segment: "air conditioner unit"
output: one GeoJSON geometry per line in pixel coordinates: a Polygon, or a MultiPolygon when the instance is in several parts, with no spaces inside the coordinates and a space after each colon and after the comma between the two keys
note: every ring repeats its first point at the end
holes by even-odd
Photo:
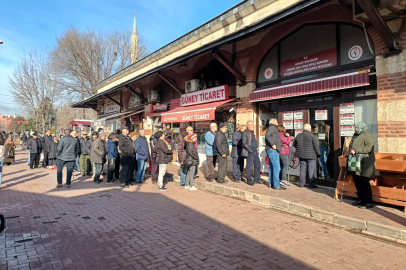
{"type": "Polygon", "coordinates": [[[188,93],[193,92],[198,90],[199,79],[198,81],[198,79],[195,79],[187,81],[185,83],[185,93],[188,93]]]}
{"type": "Polygon", "coordinates": [[[160,97],[157,90],[150,90],[148,93],[148,101],[149,103],[156,102],[160,102],[160,97]]]}
{"type": "Polygon", "coordinates": [[[142,97],[140,97],[137,95],[133,94],[130,101],[130,106],[128,107],[135,107],[140,106],[144,104],[141,98],[142,97]]]}

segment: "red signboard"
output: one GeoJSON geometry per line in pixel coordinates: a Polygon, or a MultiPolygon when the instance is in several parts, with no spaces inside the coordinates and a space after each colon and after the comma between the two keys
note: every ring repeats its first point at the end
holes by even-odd
{"type": "Polygon", "coordinates": [[[135,122],[140,120],[140,119],[139,115],[135,115],[131,116],[132,121],[134,121],[135,122]]]}
{"type": "Polygon", "coordinates": [[[203,110],[186,112],[182,112],[178,113],[168,114],[161,116],[161,121],[162,123],[183,122],[204,121],[215,120],[215,110],[213,109],[211,110],[203,110]]]}
{"type": "Polygon", "coordinates": [[[172,99],[170,105],[170,109],[172,110],[181,106],[180,103],[180,98],[176,99],[172,99]]]}
{"type": "Polygon", "coordinates": [[[155,105],[151,104],[151,110],[152,112],[159,111],[167,111],[168,107],[167,104],[159,104],[155,105]]]}
{"type": "Polygon", "coordinates": [[[284,61],[280,63],[281,67],[281,76],[284,77],[293,76],[298,74],[310,72],[329,68],[333,67],[337,65],[337,49],[335,48],[330,49],[319,52],[309,55],[297,58],[284,61]]]}
{"type": "Polygon", "coordinates": [[[224,85],[220,86],[217,86],[212,88],[206,89],[199,91],[194,92],[181,95],[180,102],[181,102],[181,106],[185,106],[211,102],[215,101],[219,101],[228,99],[228,85],[224,85]]]}

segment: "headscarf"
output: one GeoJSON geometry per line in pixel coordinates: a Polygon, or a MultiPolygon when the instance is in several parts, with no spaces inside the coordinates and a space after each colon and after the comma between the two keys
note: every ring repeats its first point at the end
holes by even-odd
{"type": "Polygon", "coordinates": [[[357,129],[359,130],[355,131],[355,134],[358,135],[362,133],[362,131],[368,131],[367,125],[363,122],[362,121],[355,123],[355,127],[359,128],[357,129]]]}

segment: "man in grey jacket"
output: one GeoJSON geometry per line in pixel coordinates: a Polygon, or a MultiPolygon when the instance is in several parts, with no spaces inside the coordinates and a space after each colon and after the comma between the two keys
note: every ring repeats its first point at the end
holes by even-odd
{"type": "Polygon", "coordinates": [[[231,156],[233,160],[233,164],[232,168],[233,172],[233,181],[236,182],[240,182],[241,180],[244,167],[244,156],[243,158],[241,154],[242,148],[242,135],[245,130],[245,125],[241,126],[237,124],[236,130],[233,134],[232,139],[232,147],[231,156]]]}
{"type": "Polygon", "coordinates": [[[225,135],[227,131],[227,127],[224,123],[220,123],[219,126],[219,130],[215,135],[214,143],[215,149],[217,155],[219,165],[218,166],[218,178],[216,182],[224,184],[228,182],[225,179],[225,178],[227,171],[227,156],[229,156],[229,148],[227,139],[225,135]]]}
{"type": "Polygon", "coordinates": [[[57,168],[57,182],[58,180],[57,188],[62,187],[62,169],[66,164],[67,170],[67,174],[66,187],[69,188],[71,187],[71,181],[73,169],[74,162],[78,152],[79,151],[76,139],[70,136],[70,130],[65,128],[64,133],[64,137],[60,141],[57,148],[58,159],[57,168]]]}
{"type": "Polygon", "coordinates": [[[106,149],[105,145],[106,137],[109,134],[102,132],[104,133],[99,133],[98,137],[92,144],[90,156],[91,161],[95,164],[95,168],[96,170],[94,178],[94,182],[98,184],[99,184],[103,181],[100,181],[100,176],[102,169],[103,164],[106,158],[106,149]]]}
{"type": "Polygon", "coordinates": [[[38,168],[40,158],[40,154],[42,149],[42,145],[40,141],[37,136],[37,133],[33,133],[31,138],[28,141],[27,148],[30,152],[30,161],[29,166],[30,164],[30,169],[38,168]]]}
{"type": "Polygon", "coordinates": [[[266,148],[266,153],[269,160],[269,186],[276,190],[285,190],[285,188],[281,187],[279,178],[280,170],[280,163],[279,152],[281,151],[282,145],[278,128],[278,123],[277,119],[272,118],[270,121],[270,125],[267,131],[265,136],[266,148]]]}

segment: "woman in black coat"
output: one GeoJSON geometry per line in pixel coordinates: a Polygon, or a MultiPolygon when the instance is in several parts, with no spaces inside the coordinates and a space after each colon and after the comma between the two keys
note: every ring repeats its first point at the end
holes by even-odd
{"type": "Polygon", "coordinates": [[[186,175],[185,189],[188,189],[194,191],[198,190],[194,185],[194,175],[197,167],[195,166],[199,166],[199,157],[195,143],[197,140],[197,136],[194,132],[188,136],[185,137],[186,149],[186,158],[184,159],[189,159],[187,158],[191,157],[193,161],[193,165],[188,169],[187,177],[186,175]]]}
{"type": "Polygon", "coordinates": [[[57,159],[57,149],[58,141],[56,137],[54,137],[53,140],[52,144],[50,145],[48,157],[48,162],[49,166],[47,167],[53,167],[53,169],[56,169],[57,159]]]}

